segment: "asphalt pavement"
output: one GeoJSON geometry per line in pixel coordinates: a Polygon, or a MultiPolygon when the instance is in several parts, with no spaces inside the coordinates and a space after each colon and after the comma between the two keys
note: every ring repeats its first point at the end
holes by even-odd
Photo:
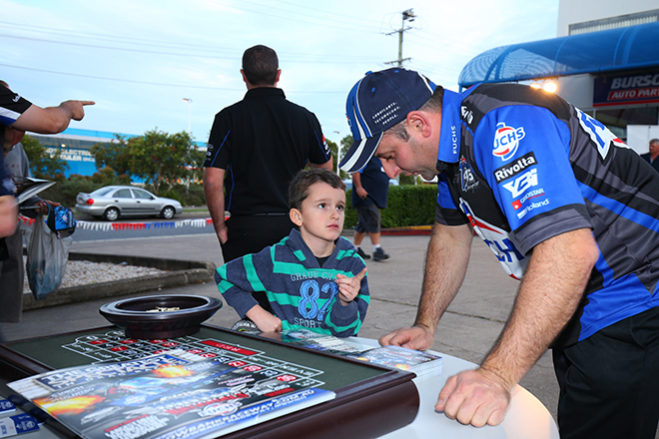
{"type": "MultiPolygon", "coordinates": [[[[505,275],[494,256],[480,240],[473,239],[472,254],[465,280],[460,291],[440,322],[432,349],[478,363],[482,360],[498,337],[512,308],[518,282],[505,275]]],[[[389,260],[382,262],[367,261],[371,302],[360,336],[375,338],[400,327],[412,324],[421,289],[425,252],[429,236],[382,236],[382,245],[391,256],[389,260]]],[[[220,248],[214,233],[179,236],[166,236],[74,242],[72,251],[109,255],[121,255],[173,259],[183,261],[211,262],[217,266],[222,264],[220,248]]],[[[98,307],[112,300],[104,298],[25,311],[21,323],[1,325],[6,340],[45,336],[57,333],[107,325],[107,321],[99,314],[98,307]]],[[[555,418],[558,389],[552,368],[550,352],[546,352],[520,383],[542,401],[555,418]]],[[[159,288],[139,294],[191,294],[219,296],[216,286],[212,281],[169,288],[159,288]]],[[[206,322],[217,325],[230,326],[238,319],[236,313],[226,305],[206,322]]]]}

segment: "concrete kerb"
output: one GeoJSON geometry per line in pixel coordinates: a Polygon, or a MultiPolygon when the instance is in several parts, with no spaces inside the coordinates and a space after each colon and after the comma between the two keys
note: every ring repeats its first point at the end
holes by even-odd
{"type": "Polygon", "coordinates": [[[78,252],[72,252],[68,255],[70,260],[83,260],[93,262],[106,262],[118,264],[125,263],[131,265],[155,268],[168,271],[167,273],[135,277],[113,281],[62,288],[42,299],[38,300],[28,291],[23,296],[23,310],[30,310],[110,297],[115,297],[197,283],[202,283],[212,280],[216,265],[210,262],[198,261],[187,261],[148,257],[99,254],[78,252]]]}

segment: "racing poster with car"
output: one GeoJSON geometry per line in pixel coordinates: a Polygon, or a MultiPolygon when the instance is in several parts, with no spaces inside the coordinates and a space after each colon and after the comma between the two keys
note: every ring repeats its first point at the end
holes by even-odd
{"type": "Polygon", "coordinates": [[[82,438],[132,439],[137,438],[207,438],[225,434],[335,398],[334,392],[317,388],[324,383],[313,378],[296,379],[285,372],[264,365],[229,362],[220,357],[206,359],[182,350],[173,350],[159,354],[123,362],[94,364],[62,369],[33,376],[8,384],[11,388],[21,394],[82,438]]]}

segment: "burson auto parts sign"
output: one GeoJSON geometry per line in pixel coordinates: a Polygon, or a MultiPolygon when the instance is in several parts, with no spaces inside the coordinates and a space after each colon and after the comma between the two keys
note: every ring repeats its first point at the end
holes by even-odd
{"type": "Polygon", "coordinates": [[[659,102],[659,72],[648,73],[619,76],[600,77],[595,78],[593,106],[604,106],[659,102]]]}

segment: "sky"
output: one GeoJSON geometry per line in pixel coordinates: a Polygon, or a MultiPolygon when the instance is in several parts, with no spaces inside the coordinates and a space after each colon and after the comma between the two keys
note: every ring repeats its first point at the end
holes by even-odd
{"type": "Polygon", "coordinates": [[[404,10],[412,9],[416,19],[404,22],[403,47],[404,67],[422,72],[436,83],[457,92],[460,70],[476,55],[499,46],[556,37],[558,0],[407,0],[347,0],[325,1],[293,0],[0,0],[0,41],[4,49],[0,62],[0,76],[13,90],[40,107],[54,106],[67,99],[95,100],[96,105],[86,108],[85,120],[71,123],[69,127],[140,135],[153,128],[170,133],[190,130],[195,141],[207,142],[215,113],[243,98],[246,89],[239,72],[243,50],[259,43],[277,50],[282,75],[279,84],[289,99],[316,113],[326,138],[337,142],[350,133],[345,116],[345,99],[350,88],[368,71],[389,68],[398,57],[398,38],[404,10]]]}

